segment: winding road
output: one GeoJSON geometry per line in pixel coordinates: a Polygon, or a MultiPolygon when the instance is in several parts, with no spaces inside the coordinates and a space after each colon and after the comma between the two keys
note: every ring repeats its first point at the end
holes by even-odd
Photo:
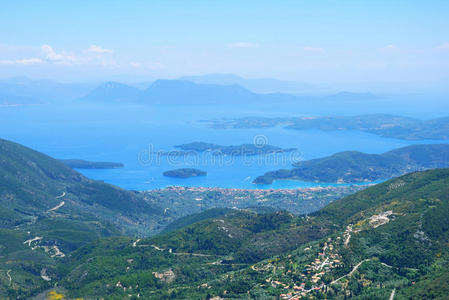
{"type": "Polygon", "coordinates": [[[9,285],[11,285],[12,281],[12,278],[10,274],[11,272],[11,270],[7,270],[6,274],[8,277],[9,281],[9,285]]]}
{"type": "Polygon", "coordinates": [[[48,212],[56,211],[57,210],[62,207],[65,203],[65,201],[62,201],[61,203],[47,211],[48,212]]]}
{"type": "MultiPolygon", "coordinates": [[[[62,207],[65,203],[65,201],[61,201],[61,203],[54,207],[48,210],[47,212],[50,212],[55,211],[62,207]]],[[[62,194],[56,197],[55,198],[55,199],[59,199],[65,197],[66,193],[67,192],[63,192],[62,194]]]]}
{"type": "Polygon", "coordinates": [[[55,197],[55,199],[58,199],[64,197],[66,194],[66,192],[64,192],[59,196],[55,197]]]}
{"type": "Polygon", "coordinates": [[[337,283],[337,282],[346,277],[351,276],[352,276],[352,275],[360,266],[361,265],[365,262],[370,261],[370,259],[365,259],[360,262],[355,266],[354,267],[349,273],[331,282],[330,285],[337,283]]]}

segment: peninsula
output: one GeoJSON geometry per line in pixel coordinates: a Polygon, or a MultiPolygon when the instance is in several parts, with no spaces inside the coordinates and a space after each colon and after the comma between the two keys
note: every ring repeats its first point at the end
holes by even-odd
{"type": "Polygon", "coordinates": [[[237,129],[268,128],[278,126],[282,126],[287,129],[298,130],[304,130],[315,129],[323,131],[344,131],[355,130],[370,133],[384,137],[406,140],[449,140],[449,117],[440,118],[428,120],[423,120],[407,117],[385,114],[370,114],[368,115],[344,116],[336,116],[332,117],[322,116],[286,117],[269,118],[263,117],[248,117],[232,119],[206,120],[201,120],[201,122],[208,123],[211,128],[222,129],[233,128],[237,129]]]}
{"type": "Polygon", "coordinates": [[[256,178],[252,183],[261,184],[271,184],[274,180],[285,179],[298,180],[312,182],[345,183],[370,182],[387,179],[407,173],[434,168],[443,168],[449,166],[449,145],[445,144],[432,144],[430,145],[413,145],[397,149],[381,154],[370,154],[354,151],[349,151],[337,153],[331,156],[305,161],[293,164],[294,169],[285,169],[268,172],[263,175],[256,178]]]}

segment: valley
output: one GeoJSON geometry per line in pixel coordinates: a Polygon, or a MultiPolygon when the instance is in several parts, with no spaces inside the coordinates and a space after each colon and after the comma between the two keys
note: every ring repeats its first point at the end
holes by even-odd
{"type": "Polygon", "coordinates": [[[345,186],[316,187],[297,189],[256,189],[252,190],[242,189],[213,188],[199,187],[189,187],[175,186],[157,190],[143,191],[139,192],[144,196],[145,200],[164,209],[164,214],[175,218],[201,212],[202,211],[214,208],[227,208],[250,209],[258,211],[268,211],[287,210],[295,214],[307,214],[317,210],[322,207],[335,200],[363,189],[371,185],[349,185],[345,186]]]}
{"type": "Polygon", "coordinates": [[[319,299],[325,297],[340,299],[347,297],[389,298],[392,294],[399,299],[413,294],[414,299],[425,299],[444,295],[444,289],[434,287],[423,289],[421,285],[431,279],[442,280],[447,276],[447,269],[442,267],[449,259],[446,245],[448,237],[444,218],[438,217],[446,214],[448,207],[449,169],[441,169],[409,174],[368,188],[360,192],[333,202],[314,213],[297,217],[285,212],[259,213],[248,211],[229,211],[224,214],[190,224],[168,233],[144,239],[120,238],[107,238],[81,248],[72,253],[67,259],[67,274],[61,283],[66,289],[70,297],[107,295],[120,298],[125,296],[161,299],[172,297],[197,299],[218,297],[234,299],[244,297],[274,299],[319,299]]]}
{"type": "MultiPolygon", "coordinates": [[[[106,297],[110,298],[141,297],[150,299],[179,298],[238,298],[249,294],[252,298],[286,299],[332,297],[339,299],[349,295],[393,296],[401,297],[410,293],[439,294],[441,289],[422,290],[418,284],[432,278],[444,278],[446,272],[434,268],[449,259],[445,246],[448,231],[445,220],[448,208],[449,170],[440,169],[411,173],[379,184],[327,186],[298,189],[236,189],[193,187],[175,187],[145,191],[128,191],[86,178],[57,160],[9,141],[0,140],[1,175],[3,179],[0,238],[9,242],[0,247],[0,269],[5,270],[0,277],[5,284],[0,290],[0,295],[22,299],[39,293],[64,295],[70,298],[85,297],[89,298],[106,297]]],[[[430,163],[437,163],[446,158],[425,154],[430,163]]]]}
{"type": "Polygon", "coordinates": [[[2,1],[0,11],[0,300],[387,300],[449,300],[449,1],[235,1],[71,1],[41,0],[37,1],[2,1]]]}

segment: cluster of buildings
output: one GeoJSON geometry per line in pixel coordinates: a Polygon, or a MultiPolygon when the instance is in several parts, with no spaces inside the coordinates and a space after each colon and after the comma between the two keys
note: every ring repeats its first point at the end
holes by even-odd
{"type": "Polygon", "coordinates": [[[318,247],[314,246],[303,249],[304,253],[311,252],[315,252],[314,259],[309,263],[305,265],[292,267],[285,267],[285,265],[294,266],[294,260],[290,254],[287,265],[284,260],[279,264],[277,259],[270,261],[263,265],[257,265],[252,267],[253,270],[261,272],[272,272],[276,280],[271,278],[265,279],[269,286],[276,289],[281,289],[283,293],[280,294],[280,299],[286,299],[290,300],[301,299],[311,292],[318,291],[326,289],[326,284],[322,279],[329,271],[343,266],[342,256],[338,254],[337,248],[344,244],[340,236],[334,239],[329,239],[318,247]]]}

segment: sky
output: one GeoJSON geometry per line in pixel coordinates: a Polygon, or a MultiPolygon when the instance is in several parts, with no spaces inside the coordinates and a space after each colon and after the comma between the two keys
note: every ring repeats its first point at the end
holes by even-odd
{"type": "Polygon", "coordinates": [[[105,80],[140,81],[210,73],[232,73],[251,78],[267,77],[315,83],[362,82],[434,83],[445,84],[449,78],[449,1],[380,0],[372,1],[353,0],[331,1],[244,0],[208,1],[191,0],[139,1],[135,0],[121,1],[105,0],[87,1],[41,1],[5,0],[0,3],[0,78],[21,76],[83,82],[93,80],[105,80]]]}

